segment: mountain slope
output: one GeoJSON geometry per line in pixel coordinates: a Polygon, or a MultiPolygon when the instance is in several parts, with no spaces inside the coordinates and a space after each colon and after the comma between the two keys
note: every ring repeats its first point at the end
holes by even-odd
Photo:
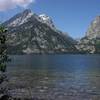
{"type": "Polygon", "coordinates": [[[100,53],[100,16],[97,16],[92,22],[89,27],[86,33],[86,36],[80,40],[80,41],[76,47],[78,47],[76,48],[83,52],[88,53],[100,53]]]}
{"type": "Polygon", "coordinates": [[[42,16],[31,12],[30,10],[25,10],[25,11],[16,15],[9,20],[2,24],[5,25],[8,29],[8,39],[7,37],[8,43],[8,53],[15,54],[21,54],[26,53],[24,54],[37,53],[74,53],[78,51],[74,45],[74,40],[68,36],[63,34],[63,33],[57,30],[53,23],[52,19],[46,16],[46,18],[43,14],[42,16]],[[45,20],[43,19],[44,17],[45,19],[45,20]]]}

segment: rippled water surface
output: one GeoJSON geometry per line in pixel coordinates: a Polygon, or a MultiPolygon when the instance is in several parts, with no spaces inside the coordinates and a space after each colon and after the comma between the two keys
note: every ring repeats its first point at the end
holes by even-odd
{"type": "Polygon", "coordinates": [[[10,56],[10,57],[12,61],[8,63],[8,70],[9,84],[10,90],[9,90],[12,95],[12,96],[20,98],[37,98],[37,100],[100,100],[100,55],[18,55],[14,56],[10,56]]]}

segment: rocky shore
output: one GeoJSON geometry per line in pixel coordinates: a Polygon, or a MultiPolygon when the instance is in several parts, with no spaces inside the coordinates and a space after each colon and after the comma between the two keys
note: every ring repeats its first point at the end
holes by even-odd
{"type": "MultiPolygon", "coordinates": [[[[96,79],[96,81],[100,81],[100,76],[91,75],[93,76],[91,77],[84,77],[77,79],[75,78],[73,74],[69,73],[70,74],[62,75],[60,72],[58,76],[54,75],[57,74],[59,73],[56,73],[53,75],[47,75],[43,73],[33,73],[29,72],[20,73],[20,75],[17,71],[16,75],[14,72],[12,75],[8,75],[9,80],[7,86],[7,91],[9,95],[10,98],[4,99],[0,99],[1,100],[99,100],[100,96],[100,93],[99,88],[96,88],[100,85],[98,83],[97,87],[96,85],[90,85],[90,82],[89,84],[88,79],[92,80],[94,77],[94,82],[91,83],[94,83],[96,79]]],[[[8,95],[4,96],[7,97],[7,96],[8,95]]]]}

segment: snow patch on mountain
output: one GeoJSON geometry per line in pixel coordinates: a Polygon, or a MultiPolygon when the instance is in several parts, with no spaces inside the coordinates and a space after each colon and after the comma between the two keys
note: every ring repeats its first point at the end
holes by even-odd
{"type": "Polygon", "coordinates": [[[49,26],[53,29],[56,29],[54,24],[53,23],[52,19],[48,16],[46,14],[42,14],[40,15],[39,16],[39,17],[43,23],[47,24],[49,26]]]}

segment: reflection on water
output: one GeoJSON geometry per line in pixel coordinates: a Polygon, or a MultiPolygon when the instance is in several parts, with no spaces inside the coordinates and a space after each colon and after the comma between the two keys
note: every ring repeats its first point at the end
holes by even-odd
{"type": "Polygon", "coordinates": [[[8,64],[8,75],[10,82],[9,80],[10,93],[14,96],[21,97],[36,98],[44,100],[100,100],[100,56],[98,55],[23,55],[21,56],[11,56],[12,60],[13,61],[8,64]]]}

